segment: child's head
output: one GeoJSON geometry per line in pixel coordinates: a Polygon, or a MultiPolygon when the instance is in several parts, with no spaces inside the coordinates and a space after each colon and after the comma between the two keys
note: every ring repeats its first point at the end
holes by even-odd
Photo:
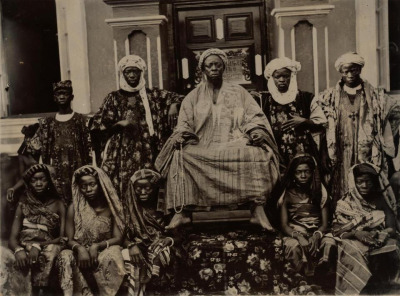
{"type": "Polygon", "coordinates": [[[88,201],[93,201],[97,199],[101,190],[98,181],[96,177],[89,175],[85,175],[87,176],[82,176],[79,181],[79,188],[82,194],[86,199],[88,201]]]}
{"type": "Polygon", "coordinates": [[[29,190],[35,195],[41,195],[47,193],[51,190],[55,189],[51,179],[49,170],[47,166],[42,164],[37,164],[32,166],[24,173],[23,178],[26,185],[29,190]]]}
{"type": "Polygon", "coordinates": [[[293,171],[293,181],[298,185],[305,186],[303,185],[309,184],[312,179],[315,168],[315,163],[314,159],[310,156],[300,156],[293,159],[291,167],[292,167],[293,171]]]}
{"type": "Polygon", "coordinates": [[[137,201],[145,202],[149,201],[153,195],[155,191],[161,176],[157,173],[149,169],[141,169],[143,170],[136,171],[132,177],[131,180],[135,194],[139,200],[137,201]]]}
{"type": "Polygon", "coordinates": [[[34,192],[37,194],[41,194],[47,190],[48,190],[49,182],[47,174],[43,171],[42,171],[34,174],[31,178],[29,182],[29,184],[34,192]]]}
{"type": "Polygon", "coordinates": [[[71,102],[72,101],[74,97],[73,93],[72,82],[69,80],[64,80],[66,81],[61,81],[53,84],[53,88],[54,100],[59,107],[68,106],[70,106],[71,102]]]}
{"type": "Polygon", "coordinates": [[[79,169],[75,172],[75,178],[79,188],[79,191],[88,202],[92,202],[102,197],[102,190],[101,186],[99,182],[98,175],[97,171],[92,167],[86,166],[79,169]]]}
{"type": "Polygon", "coordinates": [[[361,164],[353,168],[355,185],[357,190],[362,197],[366,197],[369,196],[375,192],[379,191],[380,186],[379,185],[379,177],[378,173],[374,168],[367,164],[361,164]]]}

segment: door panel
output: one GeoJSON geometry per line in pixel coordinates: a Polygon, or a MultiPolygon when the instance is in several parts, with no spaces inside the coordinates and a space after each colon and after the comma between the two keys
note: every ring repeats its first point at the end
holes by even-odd
{"type": "Polygon", "coordinates": [[[190,6],[176,7],[175,12],[175,35],[178,46],[177,52],[179,72],[179,91],[186,93],[195,87],[201,80],[201,71],[197,66],[200,55],[207,49],[215,47],[224,50],[228,56],[228,64],[223,78],[228,81],[239,84],[248,89],[261,89],[264,84],[262,73],[263,72],[265,47],[266,42],[261,40],[262,33],[261,23],[265,23],[261,20],[263,8],[262,2],[252,2],[247,6],[223,5],[213,1],[212,5],[190,6]]]}

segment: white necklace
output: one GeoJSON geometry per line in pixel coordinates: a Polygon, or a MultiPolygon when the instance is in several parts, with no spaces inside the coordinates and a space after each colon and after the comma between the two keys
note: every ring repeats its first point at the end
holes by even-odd
{"type": "Polygon", "coordinates": [[[349,87],[346,85],[343,86],[344,91],[348,94],[352,95],[356,95],[358,89],[359,91],[362,87],[362,86],[360,83],[359,85],[353,88],[349,87]]]}

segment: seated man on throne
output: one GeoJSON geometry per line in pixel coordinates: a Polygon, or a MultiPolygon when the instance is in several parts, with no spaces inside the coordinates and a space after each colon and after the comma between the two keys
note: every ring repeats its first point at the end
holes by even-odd
{"type": "Polygon", "coordinates": [[[156,167],[166,179],[166,195],[164,209],[166,213],[176,212],[166,229],[172,229],[191,221],[190,211],[208,211],[221,208],[236,209],[240,206],[249,203],[252,214],[250,222],[261,225],[265,230],[274,231],[264,211],[264,205],[279,177],[279,152],[268,120],[254,99],[243,87],[223,81],[223,73],[227,64],[227,55],[220,49],[208,49],[200,56],[199,67],[203,74],[203,80],[182,102],[176,130],[168,140],[155,163],[156,167]]]}

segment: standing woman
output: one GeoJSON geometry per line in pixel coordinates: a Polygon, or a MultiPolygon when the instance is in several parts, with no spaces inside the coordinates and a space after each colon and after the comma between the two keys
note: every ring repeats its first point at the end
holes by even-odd
{"type": "Polygon", "coordinates": [[[8,249],[1,247],[0,286],[0,295],[25,295],[38,294],[41,288],[46,292],[51,292],[49,285],[52,282],[49,280],[55,259],[62,248],[65,222],[65,208],[64,204],[61,200],[61,191],[59,187],[55,185],[55,171],[51,167],[41,164],[37,164],[28,169],[23,176],[23,180],[25,184],[25,196],[22,196],[16,211],[9,242],[9,246],[13,253],[8,249]]]}
{"type": "Polygon", "coordinates": [[[271,124],[272,129],[285,166],[287,166],[293,157],[297,154],[305,153],[309,154],[318,160],[319,159],[316,145],[312,137],[311,132],[322,132],[327,120],[321,108],[317,103],[312,93],[302,91],[298,90],[296,76],[301,67],[299,62],[284,57],[272,60],[265,68],[265,76],[268,81],[268,91],[260,94],[263,96],[263,104],[262,108],[271,124]]]}
{"type": "Polygon", "coordinates": [[[112,92],[106,97],[98,112],[93,116],[93,120],[90,128],[97,151],[102,150],[103,155],[101,168],[107,173],[120,195],[127,190],[128,181],[135,171],[144,168],[152,168],[155,158],[172,130],[172,125],[176,123],[177,111],[177,104],[183,100],[183,96],[168,91],[155,88],[150,89],[145,87],[146,82],[144,76],[147,67],[143,59],[136,55],[128,55],[121,59],[118,65],[120,89],[112,92]]]}
{"type": "Polygon", "coordinates": [[[60,284],[65,295],[85,294],[116,295],[125,275],[122,256],[119,245],[122,240],[122,235],[124,231],[122,206],[114,188],[109,178],[101,169],[91,166],[85,166],[75,171],[72,182],[73,202],[68,209],[66,225],[66,233],[69,239],[68,244],[69,249],[61,252],[57,262],[59,270],[60,284]]]}

